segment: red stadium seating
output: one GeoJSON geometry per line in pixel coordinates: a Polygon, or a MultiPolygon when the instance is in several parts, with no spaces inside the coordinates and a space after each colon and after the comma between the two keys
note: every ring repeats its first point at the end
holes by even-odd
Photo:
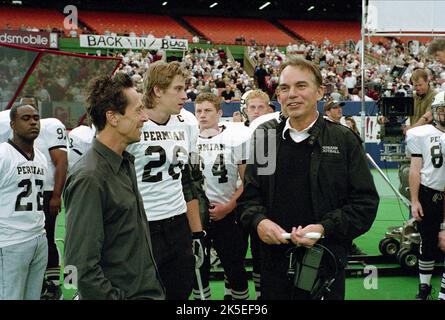
{"type": "Polygon", "coordinates": [[[340,43],[350,39],[357,41],[360,39],[360,22],[338,21],[307,21],[285,20],[279,20],[280,23],[296,34],[308,41],[317,41],[318,44],[322,43],[325,39],[329,39],[330,42],[334,44],[340,44],[340,43]]]}
{"type": "Polygon", "coordinates": [[[8,24],[11,29],[17,30],[21,27],[35,27],[41,29],[55,28],[63,30],[63,24],[65,16],[60,12],[54,9],[23,8],[4,6],[0,6],[0,28],[5,30],[8,24]]]}
{"type": "Polygon", "coordinates": [[[138,37],[144,33],[149,35],[150,31],[155,37],[163,37],[167,34],[171,36],[176,36],[176,38],[185,38],[191,40],[192,34],[185,29],[172,18],[167,16],[143,14],[131,13],[92,12],[81,11],[83,12],[79,12],[79,19],[98,34],[103,34],[106,30],[120,34],[130,33],[132,30],[138,37]]]}
{"type": "Polygon", "coordinates": [[[251,39],[255,39],[256,43],[260,45],[279,45],[283,46],[288,45],[289,42],[295,42],[294,39],[267,21],[259,19],[238,19],[226,18],[204,17],[184,17],[185,20],[196,29],[198,30],[213,42],[219,44],[235,44],[235,39],[242,35],[249,45],[251,39]]]}

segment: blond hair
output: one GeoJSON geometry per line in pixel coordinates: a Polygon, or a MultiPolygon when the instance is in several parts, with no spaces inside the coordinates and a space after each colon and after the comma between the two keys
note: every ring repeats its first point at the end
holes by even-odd
{"type": "Polygon", "coordinates": [[[148,69],[144,76],[143,85],[143,93],[142,102],[145,107],[149,109],[154,108],[154,88],[157,87],[162,90],[166,90],[172,82],[175,76],[179,76],[185,79],[188,77],[189,73],[179,62],[175,61],[168,63],[162,61],[158,61],[151,64],[148,69]]]}
{"type": "Polygon", "coordinates": [[[270,99],[268,95],[266,93],[259,89],[254,89],[256,90],[253,90],[247,95],[245,104],[247,108],[248,104],[249,106],[249,101],[253,99],[258,98],[262,99],[265,103],[267,105],[269,105],[270,101],[270,99]]]}

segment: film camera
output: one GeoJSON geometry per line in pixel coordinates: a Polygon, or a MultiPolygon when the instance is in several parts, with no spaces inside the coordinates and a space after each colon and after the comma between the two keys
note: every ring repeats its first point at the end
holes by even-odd
{"type": "Polygon", "coordinates": [[[384,149],[381,155],[382,160],[391,161],[400,161],[405,160],[404,140],[403,127],[408,117],[414,115],[414,101],[413,97],[400,97],[397,96],[393,97],[383,97],[379,100],[378,104],[381,115],[386,119],[381,124],[380,138],[383,143],[384,149]]]}

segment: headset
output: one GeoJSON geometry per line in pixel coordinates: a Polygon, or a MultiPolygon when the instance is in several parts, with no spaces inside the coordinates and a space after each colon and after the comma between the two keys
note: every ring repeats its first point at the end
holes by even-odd
{"type": "Polygon", "coordinates": [[[326,294],[330,292],[332,285],[336,279],[339,271],[337,257],[325,246],[317,243],[313,247],[309,248],[296,246],[291,248],[286,252],[286,256],[289,257],[289,266],[287,274],[294,287],[307,292],[312,300],[322,300],[326,294]]]}

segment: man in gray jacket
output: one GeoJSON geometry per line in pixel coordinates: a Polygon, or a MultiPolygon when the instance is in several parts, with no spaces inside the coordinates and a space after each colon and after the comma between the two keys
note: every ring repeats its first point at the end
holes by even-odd
{"type": "Polygon", "coordinates": [[[112,77],[103,76],[95,79],[90,83],[87,96],[88,114],[97,129],[97,134],[93,141],[91,149],[75,164],[67,180],[64,195],[64,201],[66,209],[66,224],[65,257],[66,266],[71,266],[77,273],[77,285],[80,299],[165,299],[165,292],[153,256],[149,230],[141,197],[137,187],[134,165],[134,157],[125,151],[127,145],[140,141],[141,129],[146,117],[143,110],[140,94],[134,89],[131,78],[124,74],[119,73],[112,77]]]}

